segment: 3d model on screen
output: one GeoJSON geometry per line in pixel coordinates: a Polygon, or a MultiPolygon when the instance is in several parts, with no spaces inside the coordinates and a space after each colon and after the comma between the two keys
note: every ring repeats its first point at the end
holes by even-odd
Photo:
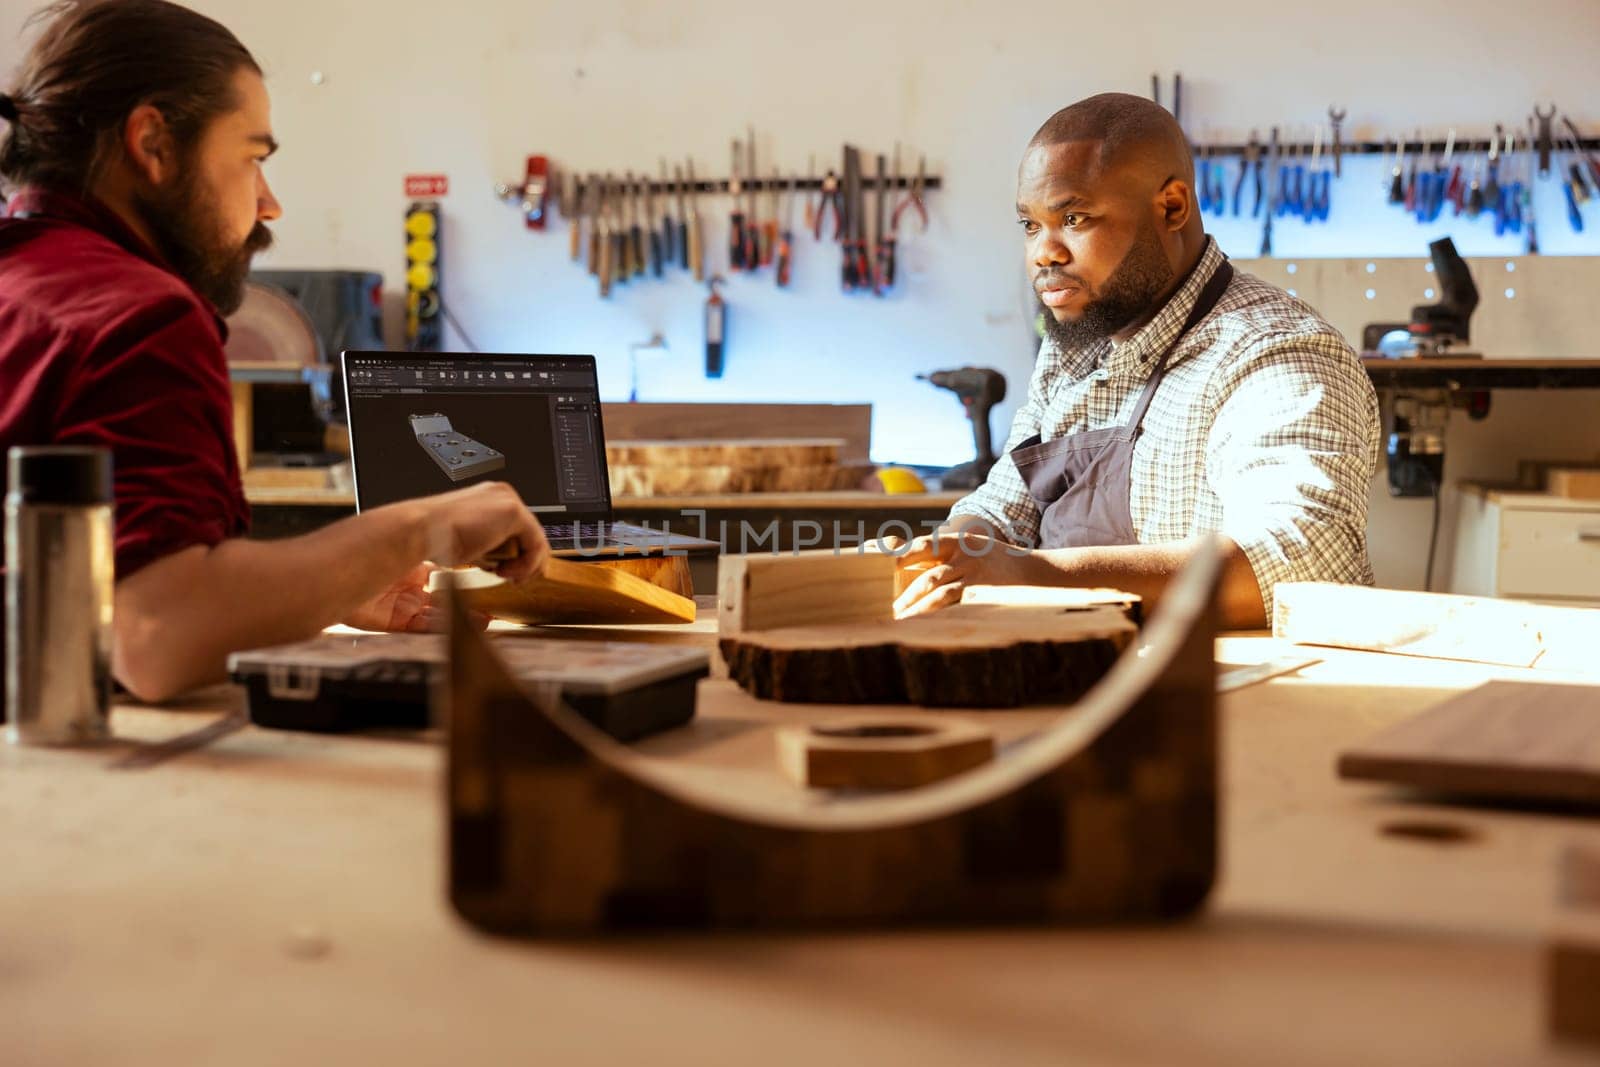
{"type": "Polygon", "coordinates": [[[502,453],[454,430],[448,418],[439,412],[425,415],[411,414],[410,419],[412,430],[418,442],[453,483],[504,468],[506,459],[502,453]]]}

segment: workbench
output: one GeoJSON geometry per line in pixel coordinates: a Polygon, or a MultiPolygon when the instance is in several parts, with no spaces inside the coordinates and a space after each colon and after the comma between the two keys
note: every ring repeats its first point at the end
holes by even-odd
{"type": "MultiPolygon", "coordinates": [[[[1581,1062],[1544,1038],[1540,943],[1555,896],[1557,857],[1569,842],[1600,843],[1600,824],[1575,816],[1422,803],[1378,786],[1342,784],[1333,776],[1336,752],[1390,723],[1490,678],[1533,678],[1533,671],[1283,645],[1263,636],[1220,639],[1221,665],[1320,655],[1322,664],[1222,696],[1223,877],[1202,917],[1179,925],[1104,929],[960,929],[817,936],[678,936],[553,943],[493,941],[459,922],[444,903],[442,749],[436,738],[302,735],[245,728],[199,749],[130,770],[112,764],[213,722],[230,706],[231,690],[208,691],[169,711],[119,705],[113,745],[95,750],[0,750],[0,836],[8,845],[0,902],[0,1000],[6,1063],[279,1064],[287,1062],[637,1064],[798,1063],[1039,1064],[1516,1064],[1581,1062]],[[1384,828],[1413,822],[1455,828],[1465,839],[1395,835],[1384,828]]],[[[647,755],[773,775],[771,723],[722,712],[711,685],[692,726],[642,743],[647,755]]],[[[635,639],[711,642],[711,613],[693,627],[635,632],[635,639]]],[[[622,631],[582,628],[561,633],[615,638],[622,631]]]]}

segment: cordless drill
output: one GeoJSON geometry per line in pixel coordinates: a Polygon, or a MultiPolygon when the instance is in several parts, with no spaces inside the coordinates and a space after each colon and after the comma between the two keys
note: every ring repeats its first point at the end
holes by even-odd
{"type": "Polygon", "coordinates": [[[954,392],[961,400],[968,419],[972,421],[976,453],[974,461],[951,468],[941,481],[944,488],[972,488],[982,484],[996,460],[991,440],[990,411],[1006,396],[1006,380],[998,370],[968,366],[957,369],[938,371],[916,377],[940,388],[954,392]]]}

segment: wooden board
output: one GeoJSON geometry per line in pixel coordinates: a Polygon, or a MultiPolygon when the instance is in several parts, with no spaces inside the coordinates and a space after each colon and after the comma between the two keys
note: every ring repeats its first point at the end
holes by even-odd
{"type": "Polygon", "coordinates": [[[1550,469],[1546,474],[1546,488],[1551,494],[1565,498],[1589,500],[1600,500],[1600,469],[1580,469],[1563,467],[1550,469]]]}
{"type": "Polygon", "coordinates": [[[1281,583],[1274,588],[1273,636],[1299,643],[1523,667],[1593,673],[1600,669],[1600,609],[1549,606],[1509,600],[1379,589],[1328,583],[1281,583]]]}
{"type": "Polygon", "coordinates": [[[840,456],[850,462],[863,462],[869,459],[872,428],[872,406],[863,404],[602,403],[602,416],[608,441],[796,437],[838,438],[845,442],[840,456]]]}
{"type": "Polygon", "coordinates": [[[896,558],[880,552],[817,550],[813,551],[720,556],[718,563],[719,630],[723,635],[825,623],[886,624],[892,620],[896,558]]]}
{"type": "MultiPolygon", "coordinates": [[[[694,600],[616,566],[552,558],[541,576],[512,584],[483,571],[455,572],[465,608],[494,618],[526,624],[573,624],[690,623],[697,617],[694,600]]],[[[672,581],[666,569],[654,576],[672,581]]]]}
{"type": "Polygon", "coordinates": [[[810,465],[739,467],[726,465],[703,466],[608,464],[609,485],[614,498],[670,496],[700,494],[745,494],[783,492],[826,492],[856,488],[871,470],[860,465],[810,465]]]}
{"type": "Polygon", "coordinates": [[[913,704],[931,707],[1011,707],[1045,701],[1070,703],[1097,683],[1138,632],[1121,609],[1113,607],[1066,611],[1054,607],[960,604],[929,615],[900,620],[794,627],[723,636],[719,645],[731,679],[759,698],[789,702],[855,704],[913,704]]]}
{"type": "Polygon", "coordinates": [[[718,440],[607,440],[606,451],[608,463],[616,465],[757,468],[788,466],[837,466],[845,441],[833,438],[734,438],[718,440]]]}
{"type": "Polygon", "coordinates": [[[1490,682],[1396,725],[1339,756],[1338,773],[1345,778],[1383,781],[1435,792],[1497,800],[1600,805],[1600,685],[1490,682]]]}

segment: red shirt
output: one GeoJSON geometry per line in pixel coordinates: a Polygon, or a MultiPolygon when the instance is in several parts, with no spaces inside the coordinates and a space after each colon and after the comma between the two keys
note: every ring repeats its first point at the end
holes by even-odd
{"type": "Polygon", "coordinates": [[[0,453],[17,444],[74,444],[107,446],[113,451],[116,522],[116,573],[119,580],[160,558],[196,544],[211,545],[246,533],[250,518],[231,435],[232,401],[223,347],[227,329],[213,307],[170,270],[162,258],[103,205],[54,192],[23,190],[9,202],[9,217],[0,218],[0,453]]]}

